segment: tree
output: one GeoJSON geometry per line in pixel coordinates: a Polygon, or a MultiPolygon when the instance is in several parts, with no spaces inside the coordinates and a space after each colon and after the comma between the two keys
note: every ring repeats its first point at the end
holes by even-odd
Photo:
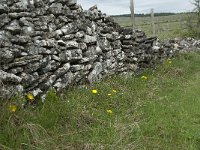
{"type": "Polygon", "coordinates": [[[197,27],[196,25],[197,29],[197,35],[200,39],[200,0],[193,0],[192,4],[196,7],[195,8],[194,10],[196,14],[197,18],[197,27]]]}
{"type": "Polygon", "coordinates": [[[196,37],[200,38],[200,0],[192,0],[192,2],[191,2],[195,7],[196,8],[192,11],[194,12],[186,13],[184,20],[185,19],[186,26],[185,30],[183,29],[181,29],[182,34],[185,36],[196,37]],[[187,32],[184,32],[185,31],[187,32]]]}

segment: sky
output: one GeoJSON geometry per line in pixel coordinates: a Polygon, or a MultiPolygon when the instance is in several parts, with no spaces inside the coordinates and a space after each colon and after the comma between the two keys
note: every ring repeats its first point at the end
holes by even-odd
{"type": "MultiPolygon", "coordinates": [[[[151,8],[154,8],[154,11],[157,12],[181,12],[192,11],[194,7],[191,3],[192,0],[134,0],[135,6],[135,12],[138,13],[149,13],[151,8]]],[[[130,6],[130,0],[77,0],[79,5],[80,3],[84,9],[87,9],[96,4],[97,4],[99,10],[100,10],[104,13],[111,15],[126,14],[130,13],[129,4],[130,6]]]]}

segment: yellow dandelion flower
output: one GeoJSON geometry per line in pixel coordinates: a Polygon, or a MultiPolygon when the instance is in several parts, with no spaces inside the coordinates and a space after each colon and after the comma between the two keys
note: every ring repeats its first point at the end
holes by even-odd
{"type": "Polygon", "coordinates": [[[169,59],[168,57],[167,61],[171,61],[170,57],[169,59]]]}
{"type": "Polygon", "coordinates": [[[112,114],[113,113],[112,110],[108,109],[110,110],[107,110],[108,115],[109,114],[112,114]]]}
{"type": "Polygon", "coordinates": [[[29,101],[33,101],[34,99],[34,98],[33,94],[29,93],[27,94],[27,98],[29,101]]]}
{"type": "Polygon", "coordinates": [[[111,90],[115,93],[118,91],[115,90],[111,90]]]}
{"type": "Polygon", "coordinates": [[[9,111],[13,113],[16,112],[17,108],[17,106],[15,105],[9,105],[9,111]]]}
{"type": "Polygon", "coordinates": [[[168,64],[172,64],[172,61],[168,61],[168,64]]]}
{"type": "Polygon", "coordinates": [[[95,90],[91,90],[91,91],[93,94],[97,94],[98,93],[97,90],[93,89],[95,90]]]}
{"type": "Polygon", "coordinates": [[[168,64],[172,64],[172,60],[169,58],[168,57],[167,62],[168,64]]]}
{"type": "Polygon", "coordinates": [[[108,96],[111,96],[113,94],[109,93],[108,96]]]}
{"type": "Polygon", "coordinates": [[[147,80],[149,78],[146,76],[142,76],[141,79],[143,80],[147,80]]]}

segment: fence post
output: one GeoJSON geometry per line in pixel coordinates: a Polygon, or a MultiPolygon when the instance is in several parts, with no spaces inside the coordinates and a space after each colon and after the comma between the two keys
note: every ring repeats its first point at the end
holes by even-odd
{"type": "Polygon", "coordinates": [[[155,30],[155,26],[154,13],[154,9],[152,7],[151,11],[151,15],[152,25],[152,31],[154,37],[156,34],[155,30]]]}
{"type": "Polygon", "coordinates": [[[134,0],[130,0],[130,9],[131,13],[132,27],[134,33],[135,27],[135,20],[134,7],[134,0]]]}

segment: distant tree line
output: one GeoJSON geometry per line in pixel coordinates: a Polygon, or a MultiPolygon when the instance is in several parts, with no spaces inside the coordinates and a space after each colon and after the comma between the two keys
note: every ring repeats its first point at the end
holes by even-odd
{"type": "MultiPolygon", "coordinates": [[[[155,13],[154,16],[167,16],[174,15],[177,13],[155,13]]],[[[139,13],[141,14],[135,14],[135,17],[148,17],[151,15],[149,14],[139,13]]],[[[112,17],[131,17],[131,14],[123,14],[121,15],[112,15],[112,17]]]]}

